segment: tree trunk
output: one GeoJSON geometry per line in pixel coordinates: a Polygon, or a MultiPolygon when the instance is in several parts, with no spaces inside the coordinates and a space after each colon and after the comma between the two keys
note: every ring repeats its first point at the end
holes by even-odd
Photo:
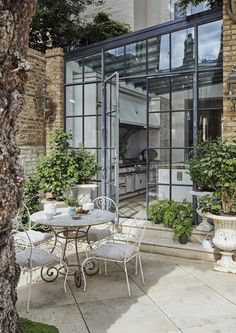
{"type": "Polygon", "coordinates": [[[29,27],[35,8],[35,0],[0,0],[0,36],[1,40],[0,45],[0,148],[0,264],[0,333],[11,333],[20,332],[17,322],[16,302],[17,298],[16,289],[20,273],[20,269],[15,262],[15,256],[11,231],[11,219],[14,217],[21,202],[21,194],[20,189],[23,179],[23,174],[18,162],[19,148],[17,147],[15,135],[17,117],[22,107],[24,99],[24,84],[27,78],[27,73],[29,66],[26,60],[26,55],[28,47],[28,41],[29,27]]]}

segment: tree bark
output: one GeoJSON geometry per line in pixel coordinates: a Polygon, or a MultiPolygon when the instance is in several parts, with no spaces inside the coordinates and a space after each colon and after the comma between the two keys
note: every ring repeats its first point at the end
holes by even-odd
{"type": "Polygon", "coordinates": [[[21,193],[20,189],[23,179],[23,174],[18,162],[19,149],[16,143],[16,121],[22,107],[24,100],[24,85],[27,79],[27,72],[29,68],[26,58],[28,43],[29,26],[35,9],[35,0],[0,0],[0,75],[0,264],[0,333],[11,333],[20,332],[17,321],[16,303],[17,299],[16,289],[20,274],[20,270],[18,266],[15,262],[15,256],[11,230],[11,219],[14,217],[21,202],[21,193]]]}

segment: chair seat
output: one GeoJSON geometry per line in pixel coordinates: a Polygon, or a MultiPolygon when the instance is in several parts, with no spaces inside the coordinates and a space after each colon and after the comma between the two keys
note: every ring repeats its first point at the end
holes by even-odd
{"type": "Polygon", "coordinates": [[[14,241],[19,244],[25,245],[29,245],[29,239],[30,238],[34,246],[51,238],[52,238],[53,235],[50,233],[33,230],[27,230],[27,232],[29,236],[29,238],[28,238],[25,232],[26,231],[19,232],[15,235],[14,236],[14,241]]]}
{"type": "MultiPolygon", "coordinates": [[[[58,262],[58,258],[53,254],[44,250],[38,249],[32,249],[32,267],[43,266],[57,262],[58,262]]],[[[17,253],[16,254],[16,261],[20,266],[25,267],[29,267],[30,255],[30,249],[28,248],[26,249],[21,251],[17,253]]]]}
{"type": "Polygon", "coordinates": [[[133,253],[135,253],[135,249],[134,245],[130,244],[114,243],[108,242],[100,245],[90,251],[91,255],[100,258],[113,260],[122,261],[126,258],[132,256],[133,253]]]}

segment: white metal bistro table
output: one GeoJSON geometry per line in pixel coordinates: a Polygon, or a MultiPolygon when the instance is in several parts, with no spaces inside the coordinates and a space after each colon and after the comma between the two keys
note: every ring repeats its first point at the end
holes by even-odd
{"type": "MultiPolygon", "coordinates": [[[[68,208],[59,208],[54,216],[52,220],[47,219],[46,216],[45,211],[40,211],[32,214],[30,217],[32,221],[41,225],[47,226],[51,228],[55,236],[55,242],[51,252],[55,250],[57,242],[61,239],[65,239],[65,244],[63,248],[62,260],[68,262],[66,255],[68,242],[74,239],[77,262],[76,264],[72,264],[68,263],[68,267],[75,266],[79,269],[72,274],[74,274],[76,286],[80,288],[81,282],[81,275],[79,253],[78,247],[78,243],[85,240],[89,243],[88,238],[88,233],[91,227],[96,226],[107,223],[113,221],[115,214],[109,211],[104,210],[100,209],[95,209],[91,211],[87,214],[81,214],[80,219],[73,219],[73,217],[68,214],[68,208]]],[[[96,274],[98,270],[98,264],[96,267],[96,262],[91,262],[90,266],[88,266],[86,273],[90,275],[96,274]]],[[[44,277],[41,269],[41,276],[45,281],[49,281],[48,279],[44,277]]],[[[52,270],[49,270],[45,273],[51,276],[52,274],[52,270]]],[[[55,278],[58,276],[58,269],[55,278]]],[[[50,277],[50,282],[54,280],[50,277]]],[[[55,271],[57,269],[54,267],[55,271]]]]}

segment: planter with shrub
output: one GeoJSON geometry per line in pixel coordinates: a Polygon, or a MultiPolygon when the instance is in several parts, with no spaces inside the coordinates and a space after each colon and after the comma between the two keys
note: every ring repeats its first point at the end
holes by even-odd
{"type": "MultiPolygon", "coordinates": [[[[214,245],[220,249],[221,257],[217,262],[214,268],[216,270],[226,272],[236,273],[236,263],[233,259],[233,253],[236,249],[236,140],[229,142],[223,139],[216,141],[218,148],[211,163],[211,167],[208,171],[212,174],[214,174],[215,180],[214,188],[215,192],[211,195],[208,195],[199,200],[199,208],[205,213],[207,217],[212,219],[214,224],[215,230],[213,241],[214,245]]],[[[211,151],[208,156],[212,156],[211,151]]]]}
{"type": "Polygon", "coordinates": [[[185,200],[180,202],[168,200],[161,200],[151,205],[148,209],[149,216],[154,223],[163,223],[165,227],[172,228],[174,232],[174,237],[173,235],[174,240],[179,240],[179,236],[186,234],[187,240],[190,235],[192,231],[192,212],[193,214],[192,204],[185,200]]]}

